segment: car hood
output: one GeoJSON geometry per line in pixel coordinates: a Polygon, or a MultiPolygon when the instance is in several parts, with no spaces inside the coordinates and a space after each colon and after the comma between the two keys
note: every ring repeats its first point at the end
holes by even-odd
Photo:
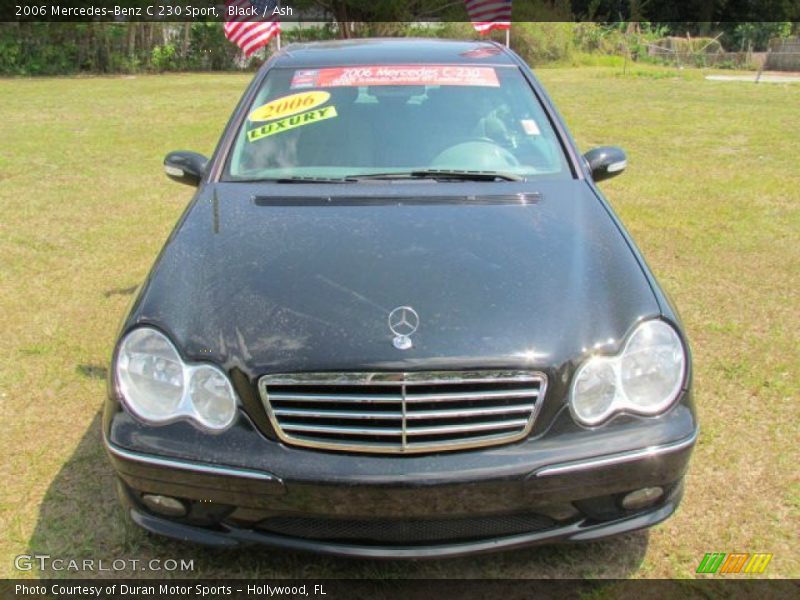
{"type": "Polygon", "coordinates": [[[204,186],[172,234],[138,297],[125,328],[148,322],[166,331],[188,359],[210,360],[252,374],[317,370],[432,369],[495,367],[556,368],[598,346],[615,347],[638,319],[659,314],[658,304],[640,265],[608,211],[585,182],[577,180],[536,184],[437,183],[308,185],[221,183],[204,186]],[[410,350],[396,350],[387,320],[391,310],[402,305],[413,307],[420,317],[410,350]]]}

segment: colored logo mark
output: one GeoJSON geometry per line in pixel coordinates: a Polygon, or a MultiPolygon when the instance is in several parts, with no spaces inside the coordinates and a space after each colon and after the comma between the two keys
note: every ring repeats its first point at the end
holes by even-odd
{"type": "Polygon", "coordinates": [[[758,574],[763,573],[771,560],[773,555],[769,553],[706,553],[697,568],[696,573],[711,574],[736,574],[740,573],[753,574],[758,574]]]}

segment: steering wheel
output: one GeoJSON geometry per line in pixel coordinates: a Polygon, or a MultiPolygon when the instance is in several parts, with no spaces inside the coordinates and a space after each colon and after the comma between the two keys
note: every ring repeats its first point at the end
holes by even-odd
{"type": "Polygon", "coordinates": [[[481,142],[490,143],[495,145],[499,145],[497,141],[487,136],[479,136],[470,136],[459,138],[459,141],[455,145],[463,143],[476,142],[481,142]]]}
{"type": "Polygon", "coordinates": [[[475,136],[464,139],[440,152],[431,162],[431,167],[448,168],[468,168],[468,170],[499,170],[504,168],[520,166],[520,162],[513,154],[490,138],[481,136],[475,136]]]}

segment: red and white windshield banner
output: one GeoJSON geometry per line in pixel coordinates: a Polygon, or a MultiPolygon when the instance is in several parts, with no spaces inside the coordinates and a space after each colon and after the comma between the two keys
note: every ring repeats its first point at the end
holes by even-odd
{"type": "Polygon", "coordinates": [[[437,85],[499,87],[499,82],[494,67],[442,65],[376,65],[370,66],[342,67],[298,70],[294,73],[291,85],[291,89],[341,87],[350,86],[388,86],[437,85]]]}

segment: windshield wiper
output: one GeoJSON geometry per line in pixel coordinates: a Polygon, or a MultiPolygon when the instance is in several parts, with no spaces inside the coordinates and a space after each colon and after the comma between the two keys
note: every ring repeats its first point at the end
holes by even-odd
{"type": "Polygon", "coordinates": [[[291,176],[289,177],[266,178],[248,179],[236,179],[235,182],[254,183],[270,183],[293,184],[308,184],[313,183],[330,184],[335,183],[337,184],[352,183],[353,180],[345,178],[305,177],[301,176],[291,176]]]}
{"type": "Polygon", "coordinates": [[[404,172],[371,173],[351,175],[341,178],[333,178],[306,176],[293,176],[270,178],[236,179],[232,181],[243,183],[269,183],[292,184],[334,184],[355,183],[366,180],[393,180],[426,179],[460,181],[525,181],[524,177],[512,173],[491,171],[474,171],[458,170],[430,169],[404,172]]]}
{"type": "Polygon", "coordinates": [[[525,181],[524,177],[512,173],[491,171],[452,170],[440,169],[429,169],[404,172],[394,172],[353,175],[344,178],[348,181],[405,179],[424,179],[470,181],[525,181]]]}

